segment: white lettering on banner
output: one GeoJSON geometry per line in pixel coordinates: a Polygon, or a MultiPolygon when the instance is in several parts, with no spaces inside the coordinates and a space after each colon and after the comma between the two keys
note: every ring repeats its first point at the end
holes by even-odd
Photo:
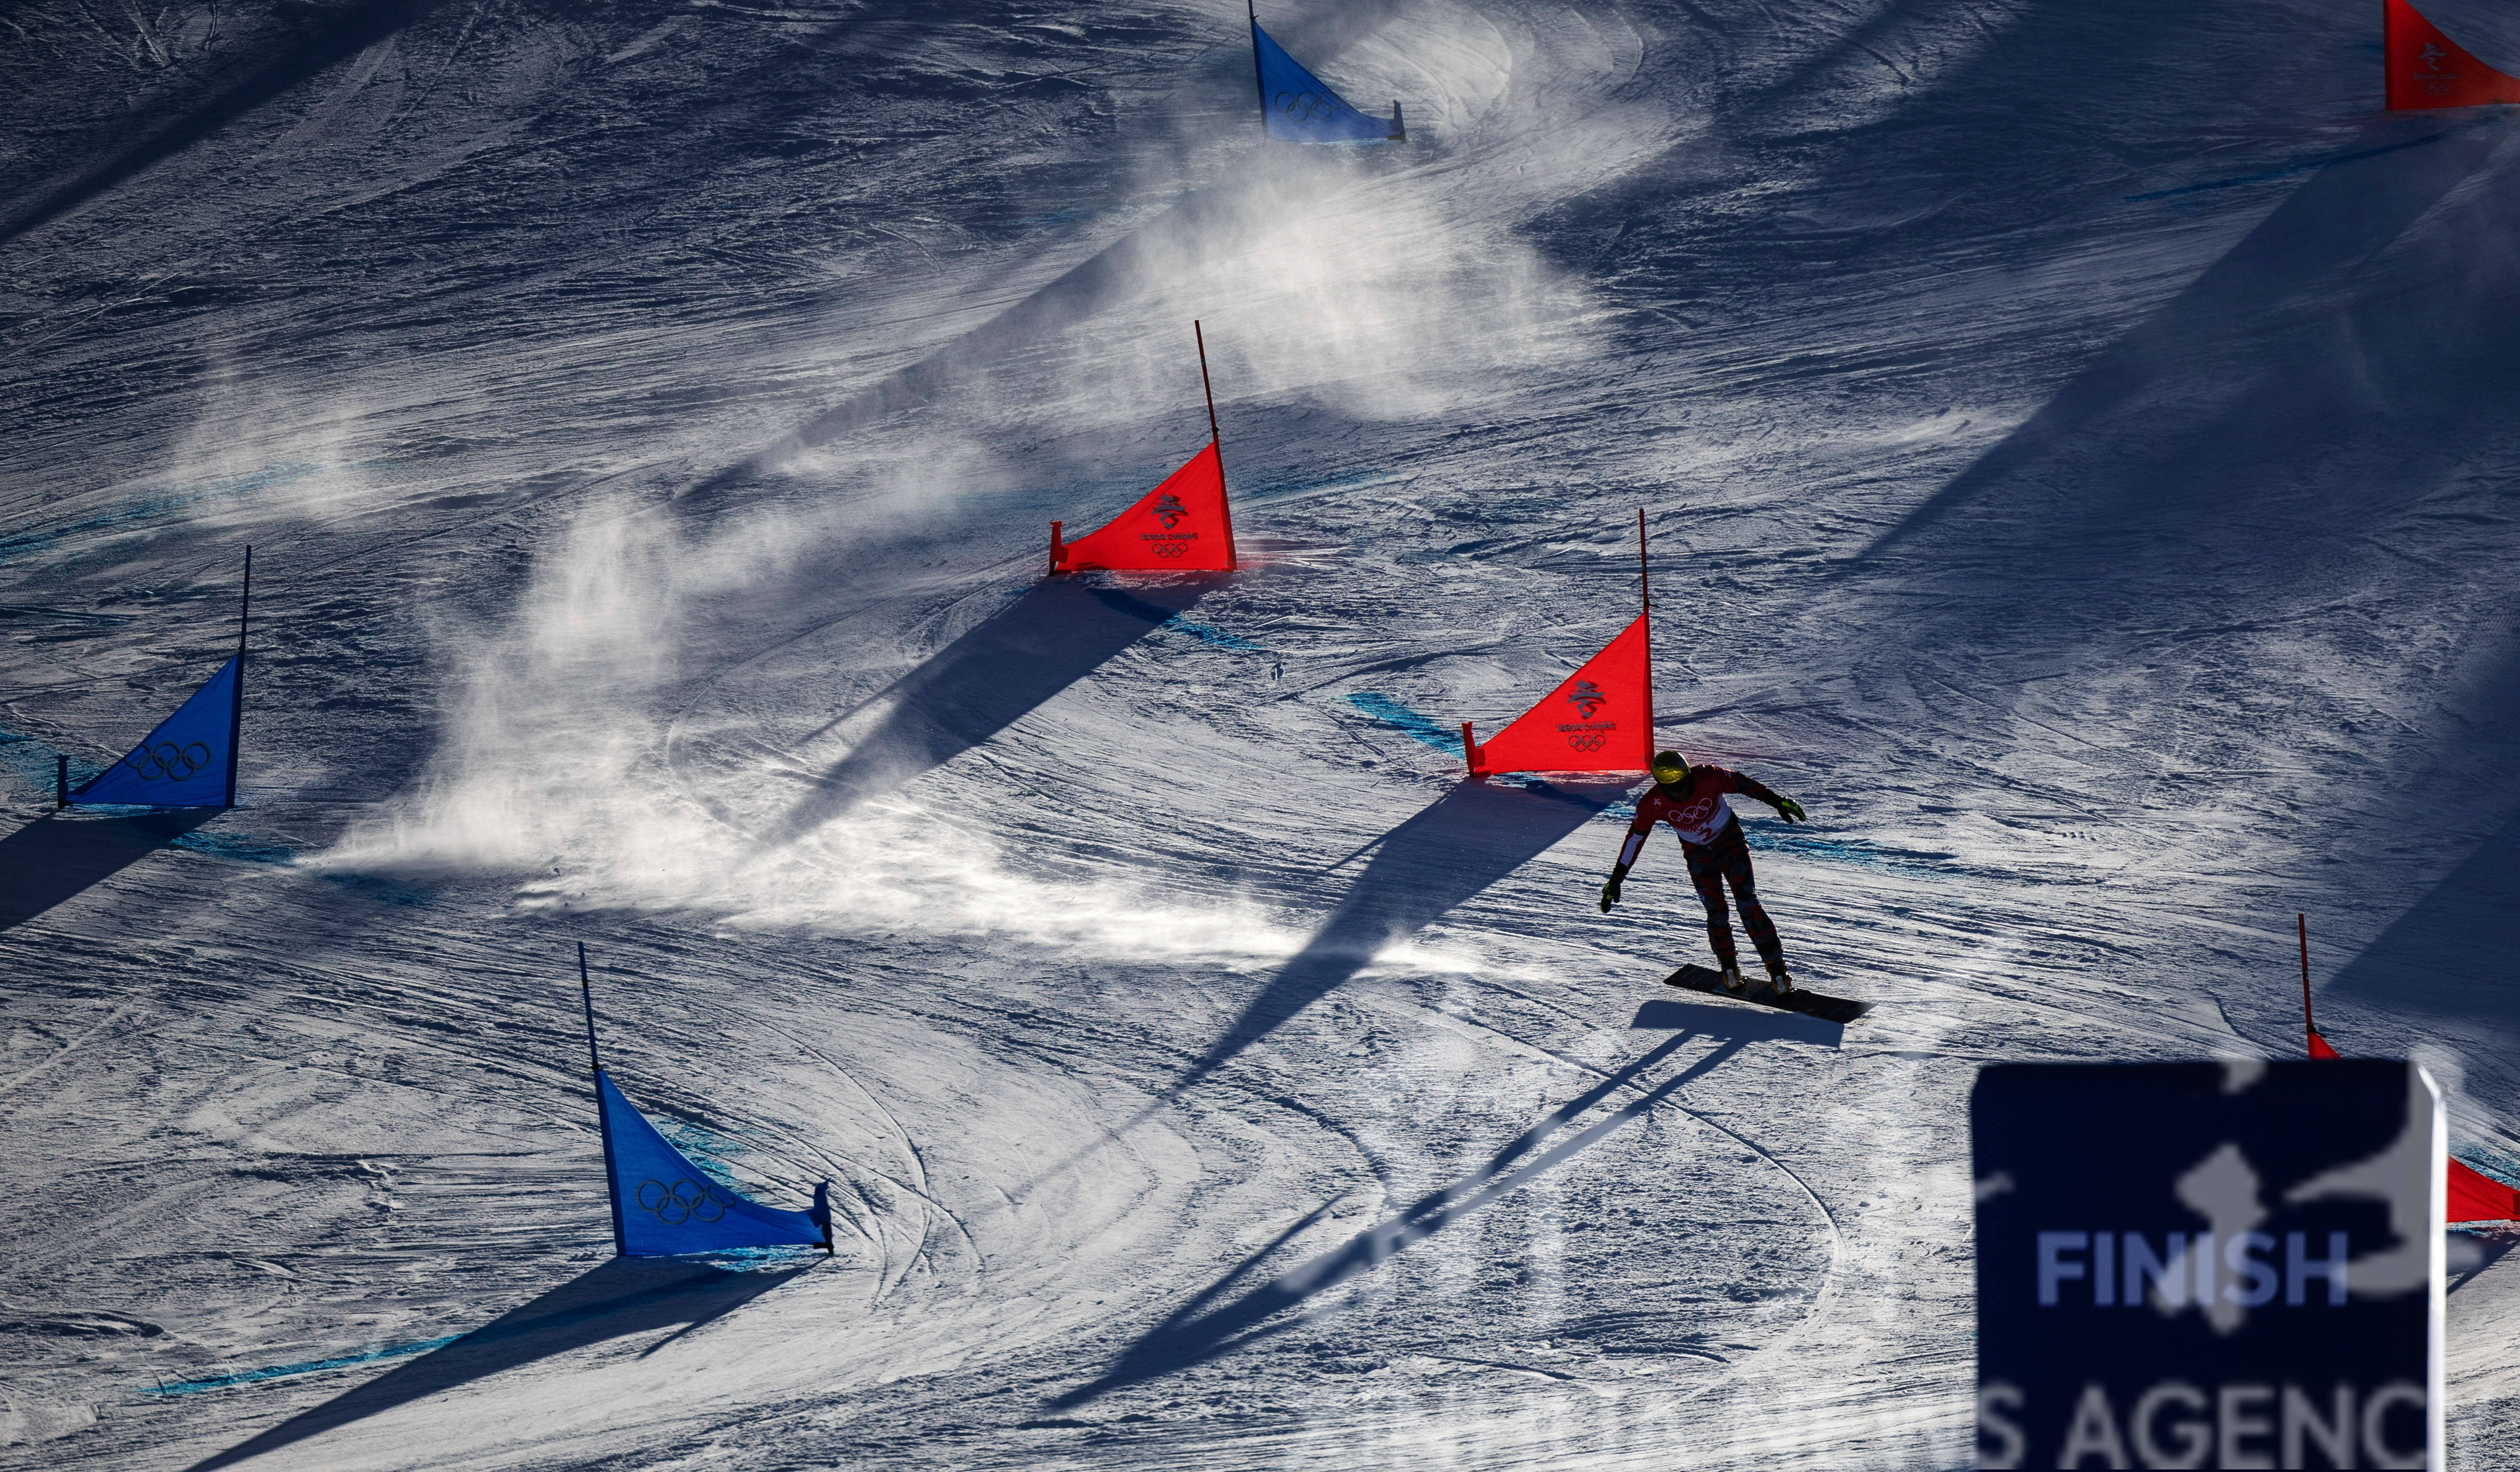
{"type": "Polygon", "coordinates": [[[2085,1387],[2057,1463],[2061,1467],[2080,1467],[2092,1455],[2103,1456],[2107,1467],[2123,1469],[2131,1465],[2103,1386],[2093,1382],[2085,1387]]]}
{"type": "Polygon", "coordinates": [[[1978,1465],[1982,1468],[2018,1469],[2027,1444],[2023,1430],[2009,1416],[2019,1411],[2024,1398],[2017,1386],[1995,1381],[1981,1387],[1978,1403],[1978,1420],[1980,1440],[1978,1465]],[[1997,1439],[1997,1445],[1989,1449],[1985,1439],[1991,1435],[1997,1439]]]}
{"type": "Polygon", "coordinates": [[[2247,1469],[2251,1472],[2272,1472],[2276,1465],[2270,1450],[2261,1451],[2252,1443],[2273,1437],[2274,1425],[2264,1411],[2275,1394],[2272,1386],[2262,1384],[2226,1384],[2219,1389],[2217,1400],[2217,1466],[2224,1469],[2247,1469]],[[2248,1413],[2251,1406],[2257,1407],[2257,1414],[2248,1413]]]}
{"type": "Polygon", "coordinates": [[[2037,1303],[2041,1307],[2137,1307],[2148,1303],[2163,1313],[2218,1302],[2252,1309],[2273,1304],[2279,1292],[2285,1307],[2308,1306],[2312,1279],[2325,1282],[2320,1305],[2341,1308],[2348,1303],[2349,1232],[2329,1231],[2323,1259],[2309,1256],[2306,1231],[2286,1232],[2281,1270],[2275,1264],[2276,1239],[2267,1232],[2239,1231],[2218,1242],[2214,1232],[2165,1234],[2158,1249],[2144,1232],[2049,1230],[2036,1233],[2037,1303]],[[2068,1294],[2065,1284],[2088,1283],[2087,1288],[2068,1294]]]}
{"type": "MultiPolygon", "coordinates": [[[[2234,1382],[2208,1389],[2175,1378],[2152,1384],[2138,1394],[2123,1419],[2105,1384],[2086,1383],[2058,1445],[2053,1466],[2163,1469],[2220,1468],[2264,1469],[2306,1467],[2413,1469],[2425,1466],[2423,1389],[2401,1379],[2361,1398],[2351,1383],[2336,1382],[2323,1404],[2312,1391],[2293,1383],[2234,1382]],[[2411,1444],[2391,1441],[2392,1411],[2401,1425],[2414,1428],[2411,1444]]],[[[2022,1422],[2026,1397],[2016,1385],[1990,1381],[1978,1396],[1978,1466],[1987,1469],[2018,1469],[2034,1459],[2022,1422]]]]}
{"type": "Polygon", "coordinates": [[[2316,1404],[2298,1387],[2288,1384],[2282,1388],[2281,1414],[2282,1464],[2288,1468],[2304,1467],[2303,1450],[2305,1437],[2316,1442],[2331,1467],[2349,1467],[2354,1459],[2355,1419],[2353,1409],[2353,1389],[2342,1382],[2334,1388],[2332,1416],[2322,1421],[2316,1404]]]}
{"type": "Polygon", "coordinates": [[[2394,1405],[2406,1405],[2417,1412],[2419,1419],[2426,1408],[2424,1392],[2420,1387],[2402,1381],[2386,1386],[2366,1402],[2362,1418],[2362,1442],[2374,1467],[2388,1469],[2412,1469],[2425,1467],[2423,1439],[2419,1436],[2414,1450],[2395,1451],[2387,1446],[2384,1436],[2386,1412],[2394,1405]]]}
{"type": "Polygon", "coordinates": [[[2211,1404],[2194,1386],[2181,1381],[2167,1381],[2152,1386],[2138,1400],[2130,1423],[2135,1448],[2145,1468],[2200,1468],[2212,1442],[2210,1435],[2193,1416],[2211,1404]],[[2177,1450],[2165,1450],[2158,1438],[2165,1418],[2162,1412],[2174,1403],[2191,1417],[2169,1421],[2167,1430],[2177,1443],[2177,1450]]]}

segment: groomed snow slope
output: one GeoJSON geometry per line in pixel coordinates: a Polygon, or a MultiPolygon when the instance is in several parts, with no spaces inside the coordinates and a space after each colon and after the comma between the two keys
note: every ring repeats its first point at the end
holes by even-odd
{"type": "MultiPolygon", "coordinates": [[[[2445,1084],[2461,1153],[2514,1173],[2520,804],[2520,151],[2507,111],[2384,115],[2369,3],[1285,3],[1271,30],[1368,111],[1404,99],[1408,148],[1305,154],[1258,142],[1243,21],[1227,5],[178,0],[156,14],[37,0],[0,16],[0,791],[1,1066],[0,1459],[40,1467],[1951,1467],[1971,1456],[1966,1091],[1980,1061],[2294,1053],[2293,913],[2311,913],[2321,1023],[2347,1051],[2414,1054],[2445,1084]],[[1750,816],[1764,892],[1806,982],[1879,1004],[1848,1030],[1662,992],[1654,979],[1705,948],[1674,845],[1657,839],[1613,917],[1591,906],[1624,818],[1616,786],[1462,784],[1451,727],[1503,722],[1633,616],[1633,509],[1652,525],[1662,738],[1800,798],[1808,829],[1750,816]],[[611,1262],[569,962],[590,942],[612,1067],[631,1097],[777,1206],[834,1182],[837,1255],[715,1266],[611,1262]],[[248,542],[258,573],[243,809],[197,823],[49,812],[54,752],[92,771],[218,666],[248,542]],[[1191,319],[1205,323],[1246,570],[1226,580],[1037,580],[1049,518],[1095,525],[1203,442],[1191,319]]],[[[2520,1463],[2520,1276],[2484,1237],[2451,1296],[2454,1466],[2520,1463]]],[[[2520,21],[2478,0],[2435,0],[2432,18],[2486,59],[2520,67],[2520,21]]]]}

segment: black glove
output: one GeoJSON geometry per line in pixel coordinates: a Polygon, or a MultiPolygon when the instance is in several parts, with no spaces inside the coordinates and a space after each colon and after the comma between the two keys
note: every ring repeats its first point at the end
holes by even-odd
{"type": "Polygon", "coordinates": [[[1801,806],[1790,798],[1779,798],[1777,804],[1777,810],[1780,818],[1789,825],[1799,822],[1808,822],[1807,815],[1801,806]]]}
{"type": "Polygon", "coordinates": [[[1599,909],[1605,914],[1619,902],[1622,881],[1627,871],[1625,865],[1616,868],[1600,891],[1599,909]]]}

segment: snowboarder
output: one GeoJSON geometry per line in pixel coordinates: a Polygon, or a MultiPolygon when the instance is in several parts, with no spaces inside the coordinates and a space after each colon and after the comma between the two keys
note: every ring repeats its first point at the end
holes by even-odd
{"type": "Polygon", "coordinates": [[[1746,989],[1726,909],[1724,886],[1729,881],[1744,926],[1769,974],[1771,987],[1780,996],[1793,992],[1777,929],[1755,895],[1752,865],[1741,825],[1724,796],[1734,791],[1772,805],[1787,824],[1807,821],[1803,808],[1745,775],[1711,765],[1690,766],[1676,751],[1664,750],[1653,755],[1649,767],[1656,785],[1640,800],[1619,858],[1600,895],[1600,909],[1606,914],[1620,899],[1621,886],[1654,823],[1667,821],[1680,835],[1690,878],[1706,909],[1708,933],[1727,990],[1738,992],[1746,989]]]}

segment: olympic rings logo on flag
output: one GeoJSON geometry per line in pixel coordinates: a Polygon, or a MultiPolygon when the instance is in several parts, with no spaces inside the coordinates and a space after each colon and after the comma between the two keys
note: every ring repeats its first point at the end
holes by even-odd
{"type": "Polygon", "coordinates": [[[669,1185],[654,1180],[641,1182],[634,1194],[637,1204],[667,1226],[679,1226],[691,1223],[710,1224],[722,1220],[726,1213],[727,1203],[708,1187],[686,1180],[678,1180],[669,1185]],[[697,1193],[686,1197],[687,1188],[697,1193]]]}
{"type": "Polygon", "coordinates": [[[1571,734],[1566,740],[1570,748],[1579,752],[1597,752],[1601,749],[1605,741],[1604,733],[1571,734]]]}
{"type": "Polygon", "coordinates": [[[1306,91],[1292,94],[1282,92],[1277,95],[1276,101],[1280,111],[1299,120],[1328,120],[1336,116],[1339,106],[1337,100],[1306,91]]]}
{"type": "Polygon", "coordinates": [[[163,780],[181,781],[207,768],[214,755],[205,743],[196,741],[182,744],[162,742],[153,747],[145,745],[127,755],[123,762],[143,781],[163,780]]]}
{"type": "Polygon", "coordinates": [[[1178,559],[1186,555],[1188,545],[1180,543],[1159,543],[1152,550],[1157,558],[1178,559]]]}

